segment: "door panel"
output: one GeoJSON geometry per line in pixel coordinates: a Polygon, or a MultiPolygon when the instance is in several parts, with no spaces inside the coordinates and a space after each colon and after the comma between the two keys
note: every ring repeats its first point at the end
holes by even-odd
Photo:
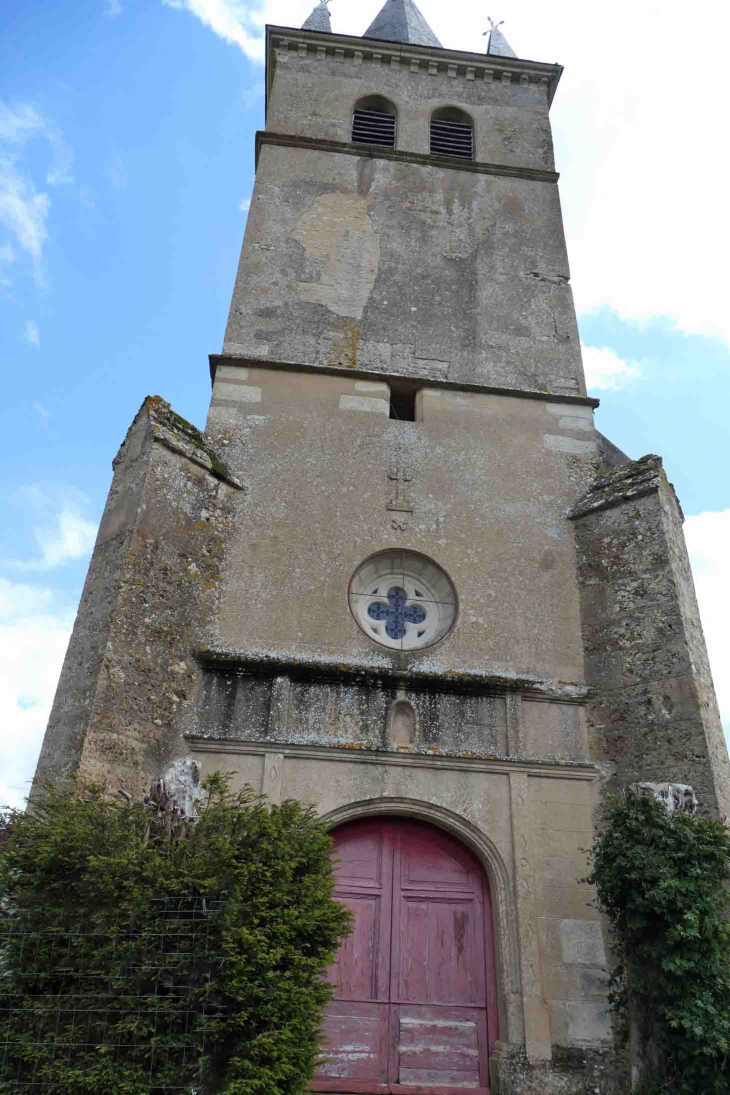
{"type": "MultiPolygon", "coordinates": [[[[388,1044],[388,1031],[389,1009],[385,1004],[362,1003],[354,1005],[350,1002],[333,1001],[328,1008],[325,1020],[322,1058],[317,1073],[318,1078],[333,1080],[348,1080],[361,1084],[367,1082],[372,1083],[374,1091],[386,1091],[388,1044]]],[[[341,1084],[336,1090],[343,1091],[341,1084]]]]}
{"type": "Polygon", "coordinates": [[[312,1087],[316,1091],[418,1095],[455,1095],[465,1090],[488,1095],[488,1046],[487,997],[494,999],[494,987],[487,982],[485,938],[488,912],[486,878],[480,865],[468,851],[437,828],[402,819],[380,819],[350,824],[335,832],[337,885],[335,896],[353,912],[354,932],[342,946],[328,977],[336,986],[336,998],[326,1011],[324,1058],[312,1087]]]}
{"type": "MultiPolygon", "coordinates": [[[[339,891],[336,898],[351,911],[353,918],[353,932],[343,943],[334,964],[328,972],[328,980],[336,986],[334,999],[366,1000],[378,998],[378,960],[381,947],[380,936],[382,917],[382,899],[380,895],[347,894],[339,891]]],[[[390,919],[390,908],[386,917],[390,919]]]]}
{"type": "Polygon", "coordinates": [[[387,829],[379,822],[367,821],[347,826],[337,834],[335,853],[337,860],[335,897],[353,913],[353,932],[343,943],[334,964],[328,972],[328,980],[336,986],[334,999],[325,1011],[323,1055],[317,1070],[314,1090],[339,1092],[388,1091],[387,1084],[392,897],[392,847],[387,829]]]}
{"type": "Polygon", "coordinates": [[[411,1005],[397,1005],[392,1017],[395,1059],[397,1063],[397,1076],[392,1079],[394,1083],[402,1085],[427,1085],[461,1090],[485,1087],[487,1083],[482,1067],[486,1049],[486,1027],[481,1009],[446,1008],[411,1005]]]}
{"type": "Polygon", "coordinates": [[[428,1003],[484,1004],[481,980],[474,966],[480,955],[476,934],[481,925],[481,909],[472,901],[440,897],[401,897],[399,912],[400,928],[399,965],[393,990],[394,1000],[428,1003]]]}

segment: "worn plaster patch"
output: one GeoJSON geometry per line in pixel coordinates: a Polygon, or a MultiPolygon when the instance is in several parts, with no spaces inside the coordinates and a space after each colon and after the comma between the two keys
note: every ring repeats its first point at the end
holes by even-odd
{"type": "Polygon", "coordinates": [[[297,282],[298,295],[302,301],[322,305],[340,316],[360,319],[375,283],[380,257],[380,239],[368,215],[368,199],[356,194],[327,193],[318,196],[311,208],[300,218],[290,236],[304,248],[309,270],[315,276],[312,281],[297,282]]]}
{"type": "Polygon", "coordinates": [[[261,387],[235,382],[228,381],[226,382],[216,382],[214,393],[214,398],[233,401],[250,402],[260,402],[262,399],[262,391],[261,387]]]}
{"type": "Polygon", "coordinates": [[[585,441],[556,435],[546,434],[544,437],[544,447],[551,450],[581,455],[592,455],[597,453],[597,446],[595,442],[591,441],[585,441]]]}
{"type": "Polygon", "coordinates": [[[357,381],[355,384],[355,390],[363,392],[380,392],[384,398],[390,398],[390,389],[386,384],[379,382],[357,381]]]}
{"type": "Polygon", "coordinates": [[[379,398],[342,394],[339,400],[339,408],[342,410],[351,410],[363,412],[379,413],[387,416],[389,413],[389,401],[379,398]]]}

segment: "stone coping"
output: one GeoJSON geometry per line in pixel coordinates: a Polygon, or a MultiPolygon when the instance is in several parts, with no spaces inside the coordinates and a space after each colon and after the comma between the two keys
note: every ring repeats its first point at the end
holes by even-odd
{"type": "Polygon", "coordinates": [[[571,520],[618,505],[625,501],[658,491],[664,475],[661,457],[649,453],[638,460],[625,463],[594,479],[584,496],[570,509],[567,516],[571,520]]]}
{"type": "Polygon", "coordinates": [[[493,395],[536,400],[545,402],[586,406],[596,409],[600,404],[600,400],[594,397],[540,391],[533,389],[508,388],[484,384],[466,383],[423,377],[345,367],[259,359],[229,354],[209,354],[211,385],[215,382],[216,371],[219,365],[247,368],[315,374],[326,374],[387,384],[390,377],[395,380],[400,391],[407,387],[413,391],[426,388],[437,390],[493,395]]]}

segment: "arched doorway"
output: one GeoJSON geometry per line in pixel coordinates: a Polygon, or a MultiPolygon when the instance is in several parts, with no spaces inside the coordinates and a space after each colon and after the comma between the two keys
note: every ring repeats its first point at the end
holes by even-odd
{"type": "Polygon", "coordinates": [[[353,912],[353,932],[343,944],[328,977],[338,987],[326,1013],[324,1057],[312,1087],[315,1092],[453,1095],[466,1090],[487,1095],[489,1047],[496,1038],[496,1000],[491,910],[487,874],[472,852],[436,826],[401,818],[381,817],[348,823],[333,831],[336,854],[337,897],[353,912]]]}

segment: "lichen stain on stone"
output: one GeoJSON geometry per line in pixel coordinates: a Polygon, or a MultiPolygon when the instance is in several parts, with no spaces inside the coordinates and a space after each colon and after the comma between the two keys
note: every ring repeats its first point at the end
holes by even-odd
{"type": "Polygon", "coordinates": [[[360,320],[375,283],[380,259],[380,238],[369,217],[369,199],[357,194],[327,193],[318,196],[312,206],[298,221],[290,236],[304,248],[307,268],[317,277],[296,283],[299,297],[304,302],[322,305],[339,316],[360,320]]]}
{"type": "Polygon", "coordinates": [[[359,321],[345,323],[341,335],[337,335],[333,338],[331,355],[329,364],[333,365],[344,366],[348,368],[357,368],[357,357],[361,336],[361,325],[359,321]]]}

